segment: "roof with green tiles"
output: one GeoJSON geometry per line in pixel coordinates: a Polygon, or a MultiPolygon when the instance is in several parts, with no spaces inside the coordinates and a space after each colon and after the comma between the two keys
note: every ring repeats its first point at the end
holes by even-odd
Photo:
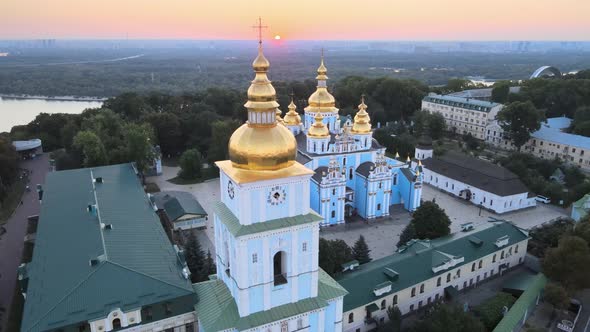
{"type": "Polygon", "coordinates": [[[29,278],[21,331],[43,331],[103,317],[115,308],[126,310],[194,295],[190,282],[182,275],[183,264],[168,239],[151,205],[131,164],[62,171],[47,174],[32,263],[26,265],[29,278]],[[89,204],[95,206],[94,213],[88,211],[89,204]],[[102,178],[102,183],[94,183],[93,179],[102,178]],[[101,228],[101,224],[111,226],[101,228]]]}
{"type": "Polygon", "coordinates": [[[186,215],[207,216],[206,212],[200,204],[192,194],[188,192],[178,191],[165,191],[153,194],[156,201],[156,204],[159,209],[163,209],[170,220],[174,221],[186,215]]]}
{"type": "Polygon", "coordinates": [[[347,291],[343,288],[325,272],[320,269],[319,272],[318,297],[310,298],[276,307],[269,310],[257,312],[245,317],[240,317],[234,300],[225,284],[219,280],[214,280],[198,283],[193,285],[194,289],[198,296],[198,303],[194,306],[204,331],[221,331],[235,328],[241,331],[284,319],[290,317],[303,313],[326,307],[328,301],[346,295],[347,291]]]}
{"type": "Polygon", "coordinates": [[[512,331],[520,322],[522,318],[531,306],[535,303],[538,296],[545,286],[548,279],[540,272],[530,283],[529,285],[498,324],[494,329],[493,332],[497,332],[512,331]]]}
{"type": "Polygon", "coordinates": [[[316,213],[310,210],[308,214],[291,217],[280,218],[248,225],[242,225],[237,218],[225,204],[221,202],[214,203],[214,210],[220,221],[224,223],[228,229],[230,233],[236,237],[263,232],[275,230],[287,227],[314,223],[318,223],[324,219],[316,213]]]}
{"type": "Polygon", "coordinates": [[[572,209],[577,210],[580,219],[584,218],[588,213],[588,212],[590,205],[590,194],[586,194],[580,199],[572,204],[572,209]]]}
{"type": "Polygon", "coordinates": [[[498,238],[507,235],[509,239],[507,246],[520,242],[528,238],[528,234],[523,230],[507,222],[496,222],[484,225],[468,232],[461,232],[431,241],[413,241],[401,252],[361,265],[355,270],[344,273],[336,279],[349,293],[344,299],[344,305],[343,309],[345,312],[365,305],[384,297],[417,284],[435,276],[447,273],[448,268],[437,273],[433,272],[433,267],[438,266],[454,258],[464,257],[464,261],[457,260],[453,268],[469,264],[500,249],[496,247],[495,242],[498,238]],[[392,281],[392,291],[376,296],[373,291],[376,286],[387,281],[392,281]],[[471,235],[476,235],[483,243],[476,244],[469,240],[471,235]],[[398,272],[395,277],[388,276],[386,268],[398,272]]]}

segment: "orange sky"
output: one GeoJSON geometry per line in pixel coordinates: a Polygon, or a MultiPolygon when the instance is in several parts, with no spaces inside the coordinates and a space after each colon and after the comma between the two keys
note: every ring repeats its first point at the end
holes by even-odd
{"type": "Polygon", "coordinates": [[[357,0],[257,0],[251,1],[231,0],[0,0],[0,39],[39,38],[153,38],[220,39],[253,39],[256,35],[251,27],[261,15],[264,23],[270,27],[265,33],[267,38],[279,34],[285,39],[328,40],[332,39],[415,40],[590,40],[590,0],[357,0]]]}

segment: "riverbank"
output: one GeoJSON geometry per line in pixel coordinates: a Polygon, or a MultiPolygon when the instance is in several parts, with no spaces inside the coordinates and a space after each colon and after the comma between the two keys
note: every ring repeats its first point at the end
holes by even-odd
{"type": "Polygon", "coordinates": [[[109,98],[101,97],[87,97],[65,96],[56,96],[52,97],[48,96],[24,95],[5,94],[0,94],[0,98],[5,99],[33,100],[59,101],[74,101],[97,102],[104,102],[109,98]]]}

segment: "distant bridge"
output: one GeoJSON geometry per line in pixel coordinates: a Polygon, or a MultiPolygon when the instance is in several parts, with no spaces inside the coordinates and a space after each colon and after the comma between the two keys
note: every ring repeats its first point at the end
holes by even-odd
{"type": "Polygon", "coordinates": [[[550,66],[543,66],[532,72],[534,73],[530,76],[530,80],[535,78],[544,76],[544,74],[552,74],[552,76],[557,77],[561,76],[562,75],[560,71],[556,67],[550,66]]]}

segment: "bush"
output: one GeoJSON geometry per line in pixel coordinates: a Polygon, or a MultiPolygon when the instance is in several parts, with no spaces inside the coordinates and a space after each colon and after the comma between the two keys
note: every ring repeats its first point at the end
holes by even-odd
{"type": "Polygon", "coordinates": [[[475,307],[474,311],[481,320],[485,326],[488,331],[492,331],[500,321],[503,316],[504,307],[510,308],[516,300],[513,296],[507,293],[501,292],[495,296],[485,301],[476,307],[475,307]]]}
{"type": "Polygon", "coordinates": [[[200,152],[196,149],[187,149],[182,155],[180,159],[179,164],[181,169],[178,175],[184,179],[193,179],[197,178],[201,176],[202,162],[202,158],[200,152]]]}

